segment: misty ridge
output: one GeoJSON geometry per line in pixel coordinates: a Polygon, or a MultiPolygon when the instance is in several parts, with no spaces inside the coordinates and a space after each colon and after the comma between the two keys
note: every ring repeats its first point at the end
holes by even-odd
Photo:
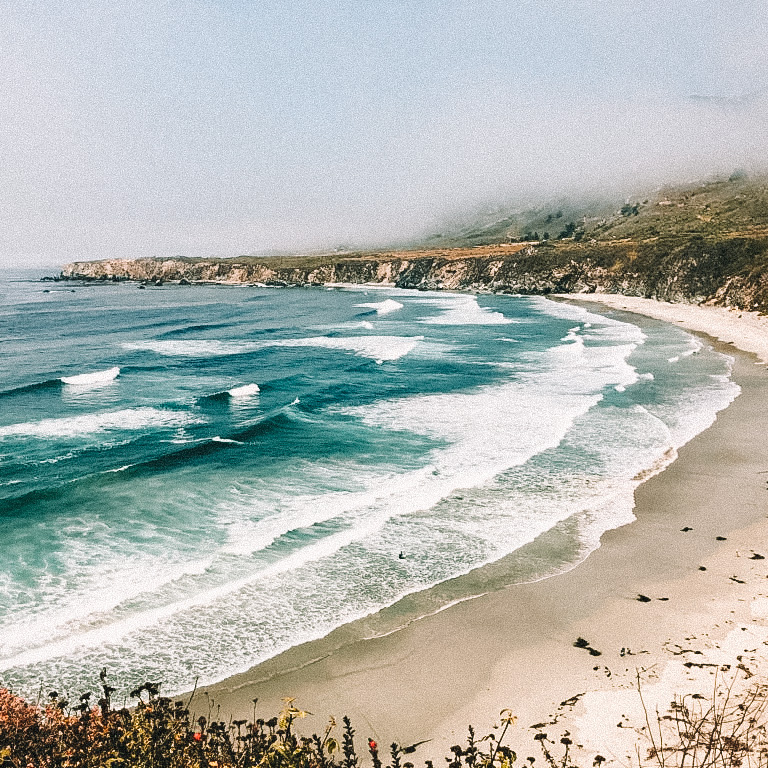
{"type": "Polygon", "coordinates": [[[0,177],[0,264],[58,264],[74,259],[157,257],[231,257],[246,254],[405,246],[466,227],[494,210],[503,215],[556,205],[598,212],[670,185],[688,184],[728,176],[737,168],[756,176],[767,169],[768,61],[764,44],[768,10],[760,4],[721,0],[706,5],[690,0],[667,6],[640,2],[465,3],[458,0],[372,3],[252,3],[229,0],[111,3],[107,7],[76,0],[66,6],[9,4],[0,36],[0,64],[8,80],[0,110],[0,142],[5,158],[0,177]]]}
{"type": "Polygon", "coordinates": [[[351,155],[325,172],[311,169],[291,179],[275,178],[275,196],[269,202],[244,201],[239,187],[252,188],[247,172],[234,183],[229,205],[218,208],[213,189],[190,190],[202,209],[182,225],[176,211],[152,215],[140,222],[114,222],[100,234],[99,225],[82,233],[84,240],[62,241],[60,253],[65,254],[71,245],[90,258],[162,256],[228,257],[277,253],[357,250],[469,243],[460,233],[510,218],[511,238],[548,231],[553,238],[561,231],[545,217],[560,210],[567,223],[582,218],[600,220],[614,214],[625,202],[653,198],[667,186],[687,186],[729,177],[735,172],[758,178],[768,170],[761,129],[768,124],[768,92],[742,99],[693,98],[679,104],[638,102],[628,104],[590,103],[497,108],[495,113],[479,106],[459,115],[455,106],[451,119],[441,126],[431,126],[431,135],[401,135],[397,152],[387,157],[351,155]]]}

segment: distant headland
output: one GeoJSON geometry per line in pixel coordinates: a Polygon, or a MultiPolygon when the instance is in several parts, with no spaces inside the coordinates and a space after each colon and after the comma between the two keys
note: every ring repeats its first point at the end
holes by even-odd
{"type": "Polygon", "coordinates": [[[675,302],[712,305],[768,312],[768,180],[735,173],[729,179],[661,190],[620,203],[593,202],[576,205],[562,202],[515,213],[499,211],[450,234],[437,234],[410,248],[361,252],[340,252],[276,257],[111,259],[69,263],[63,270],[60,279],[94,281],[137,281],[144,284],[181,283],[263,284],[269,286],[312,286],[333,283],[382,283],[402,288],[544,295],[555,293],[611,293],[675,302]]]}

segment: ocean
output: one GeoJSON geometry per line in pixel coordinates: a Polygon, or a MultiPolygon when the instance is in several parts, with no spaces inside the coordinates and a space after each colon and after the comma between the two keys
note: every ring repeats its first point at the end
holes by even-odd
{"type": "Polygon", "coordinates": [[[679,328],[619,313],[601,314],[545,298],[420,292],[370,286],[297,287],[89,285],[35,282],[42,273],[0,271],[0,684],[30,697],[53,688],[73,696],[96,687],[103,666],[121,695],[147,680],[158,681],[169,695],[224,678],[357,619],[370,634],[391,632],[411,620],[511,582],[541,579],[573,566],[598,546],[602,532],[632,521],[633,491],[641,480],[672,462],[679,447],[708,426],[740,392],[731,378],[732,359],[679,328]]]}

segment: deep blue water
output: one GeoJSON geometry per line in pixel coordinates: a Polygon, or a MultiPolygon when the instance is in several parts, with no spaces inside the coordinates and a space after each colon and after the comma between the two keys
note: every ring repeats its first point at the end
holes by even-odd
{"type": "MultiPolygon", "coordinates": [[[[34,694],[42,684],[60,689],[90,687],[103,665],[120,687],[155,678],[170,692],[224,677],[414,593],[409,610],[419,612],[418,592],[520,551],[549,530],[568,531],[565,541],[539,555],[535,571],[519,570],[518,578],[535,578],[576,561],[596,545],[602,531],[629,521],[638,473],[661,468],[739,392],[730,378],[731,360],[679,329],[650,321],[640,326],[541,298],[424,293],[375,288],[299,289],[207,286],[72,285],[17,281],[32,274],[0,272],[0,683],[34,694]]],[[[457,580],[439,598],[461,597],[470,581],[457,580]]]]}

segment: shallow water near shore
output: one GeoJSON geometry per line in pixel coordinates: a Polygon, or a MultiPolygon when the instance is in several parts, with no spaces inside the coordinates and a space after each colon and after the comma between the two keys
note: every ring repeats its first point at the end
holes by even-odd
{"type": "Polygon", "coordinates": [[[121,691],[145,680],[161,680],[167,693],[224,678],[363,615],[372,634],[384,634],[415,617],[508,581],[529,581],[567,568],[596,546],[602,532],[632,519],[632,492],[641,478],[673,461],[676,449],[709,425],[739,392],[730,378],[731,360],[680,329],[651,321],[637,325],[535,297],[450,295],[365,287],[322,289],[178,286],[139,290],[131,284],[87,286],[10,281],[0,283],[0,528],[0,682],[32,695],[43,685],[74,691],[90,687],[103,665],[121,691]]]}

